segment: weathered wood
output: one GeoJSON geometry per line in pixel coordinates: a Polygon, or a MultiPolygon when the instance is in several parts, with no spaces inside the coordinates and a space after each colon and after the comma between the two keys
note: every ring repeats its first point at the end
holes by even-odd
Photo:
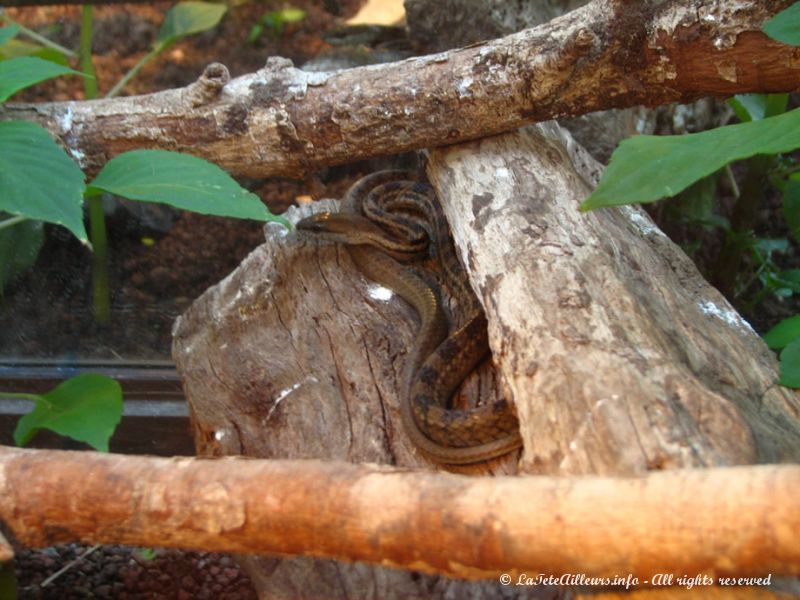
{"type": "Polygon", "coordinates": [[[253,553],[304,554],[373,562],[472,579],[494,579],[506,572],[515,583],[522,572],[531,577],[574,573],[592,577],[638,578],[637,586],[657,573],[703,573],[709,576],[782,575],[800,573],[800,546],[795,542],[800,528],[800,466],[774,466],[659,472],[640,478],[469,477],[340,462],[177,459],[56,451],[47,452],[0,447],[0,517],[20,541],[33,547],[78,539],[88,543],[119,543],[253,553]],[[62,493],[52,494],[54,481],[62,493]]]}
{"type": "MultiPolygon", "coordinates": [[[[534,473],[631,475],[659,469],[797,460],[800,453],[798,394],[778,387],[775,358],[718,293],[705,283],[689,260],[637,209],[611,209],[582,214],[577,210],[601,168],[552,122],[521,132],[431,152],[428,172],[442,199],[462,260],[487,311],[494,360],[504,376],[493,386],[504,387],[518,408],[525,445],[521,470],[534,473]]],[[[311,456],[412,465],[424,464],[407,442],[397,414],[399,374],[415,320],[408,308],[362,278],[354,269],[346,249],[275,233],[230,277],[198,299],[176,326],[174,353],[193,412],[197,444],[201,453],[293,457],[311,456]]],[[[264,593],[287,594],[287,583],[313,573],[321,597],[344,581],[353,589],[381,580],[380,591],[425,589],[438,583],[373,568],[350,568],[317,559],[266,560],[247,559],[264,593]]],[[[489,598],[497,590],[480,588],[469,592],[489,598]]],[[[513,456],[500,467],[513,470],[513,456]]]]}
{"type": "Polygon", "coordinates": [[[112,156],[134,148],[156,147],[187,152],[211,160],[235,174],[253,176],[281,175],[298,176],[321,167],[360,159],[475,139],[555,117],[572,116],[609,108],[659,104],[738,93],[794,91],[800,84],[800,65],[792,48],[768,39],[759,29],[766,18],[791,4],[789,0],[727,2],[720,0],[626,2],[621,0],[599,0],[543,25],[496,40],[448,52],[394,63],[323,74],[298,71],[285,59],[270,58],[264,70],[230,81],[223,66],[211,64],[198,82],[186,88],[137,97],[106,100],[29,105],[3,104],[0,119],[28,119],[45,125],[90,173],[98,169],[112,156]]]}
{"type": "Polygon", "coordinates": [[[703,279],[692,262],[636,207],[579,213],[578,207],[591,188],[599,167],[553,123],[518,132],[431,153],[428,173],[440,195],[464,263],[469,266],[474,288],[486,308],[492,352],[519,412],[525,443],[523,471],[554,474],[602,473],[633,474],[655,469],[800,460],[800,395],[779,385],[775,356],[728,302],[703,279]]]}
{"type": "MultiPolygon", "coordinates": [[[[173,353],[190,407],[199,455],[243,454],[264,458],[320,458],[417,466],[432,465],[407,440],[400,421],[400,383],[405,358],[418,324],[415,311],[391,292],[361,277],[346,250],[334,244],[321,243],[296,231],[288,236],[278,226],[268,226],[268,242],[252,252],[228,278],[206,291],[175,324],[173,353]]],[[[494,367],[487,362],[467,387],[465,401],[493,401],[500,390],[494,367]]],[[[514,472],[514,454],[485,466],[463,468],[471,472],[514,472]]],[[[310,205],[284,213],[292,223],[311,212],[310,205]]],[[[337,208],[325,201],[314,208],[337,208]]]]}

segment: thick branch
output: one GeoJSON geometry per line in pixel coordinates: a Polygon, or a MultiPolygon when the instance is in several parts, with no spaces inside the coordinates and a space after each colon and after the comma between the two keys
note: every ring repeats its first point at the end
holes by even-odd
{"type": "Polygon", "coordinates": [[[156,147],[184,151],[212,160],[236,174],[254,176],[281,175],[296,176],[323,166],[413,149],[455,143],[515,129],[528,123],[611,108],[694,100],[701,96],[796,90],[800,81],[800,65],[792,48],[768,39],[759,29],[765,19],[791,4],[789,0],[727,2],[722,0],[624,2],[619,0],[597,0],[547,24],[500,39],[444,53],[389,64],[314,75],[294,69],[284,59],[270,59],[265,70],[230,81],[224,66],[212,65],[194,86],[145,96],[80,103],[5,106],[0,109],[0,119],[30,119],[46,125],[91,172],[116,154],[133,148],[156,147]]]}
{"type": "Polygon", "coordinates": [[[166,459],[81,452],[38,451],[2,448],[0,452],[0,517],[23,544],[38,546],[67,541],[189,547],[240,553],[304,554],[378,563],[473,579],[491,578],[503,573],[551,574],[572,573],[609,577],[629,573],[642,581],[659,572],[754,575],[800,574],[800,546],[795,542],[800,527],[799,466],[775,466],[659,472],[640,478],[473,477],[314,461],[166,459]]]}

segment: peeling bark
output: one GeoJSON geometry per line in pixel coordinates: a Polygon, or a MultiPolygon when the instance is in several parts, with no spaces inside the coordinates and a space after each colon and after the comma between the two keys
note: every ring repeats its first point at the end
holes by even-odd
{"type": "Polygon", "coordinates": [[[211,160],[235,174],[251,176],[283,175],[297,177],[321,167],[376,156],[472,140],[556,117],[573,116],[610,108],[692,101],[703,96],[724,96],[745,92],[785,92],[799,88],[800,68],[796,49],[770,40],[759,30],[765,19],[791,4],[789,0],[727,2],[722,0],[624,2],[620,0],[598,0],[543,25],[496,40],[448,52],[387,64],[322,74],[302,73],[284,59],[272,58],[262,71],[229,81],[225,67],[210,65],[199,82],[186,88],[137,97],[104,100],[0,107],[0,119],[28,119],[45,125],[89,172],[96,171],[110,158],[128,149],[154,147],[183,151],[211,160]]]}

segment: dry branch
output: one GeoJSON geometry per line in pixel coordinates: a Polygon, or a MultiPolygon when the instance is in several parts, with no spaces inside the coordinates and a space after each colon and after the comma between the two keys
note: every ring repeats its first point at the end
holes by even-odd
{"type": "Polygon", "coordinates": [[[800,495],[800,466],[770,466],[660,472],[637,478],[474,477],[315,461],[169,459],[76,452],[22,450],[0,447],[0,518],[25,545],[39,546],[68,541],[179,547],[242,553],[302,554],[384,564],[472,579],[494,578],[503,573],[551,574],[574,573],[605,577],[630,574],[642,581],[657,573],[736,575],[800,574],[800,495]]]}
{"type": "Polygon", "coordinates": [[[759,30],[765,19],[791,4],[789,0],[727,2],[718,0],[628,2],[620,0],[598,0],[544,25],[496,40],[448,52],[394,63],[323,74],[303,73],[283,59],[270,59],[264,70],[230,81],[223,66],[211,64],[198,82],[186,88],[137,97],[107,100],[29,105],[6,105],[0,109],[0,119],[26,119],[40,122],[52,132],[90,172],[99,168],[112,156],[134,148],[155,147],[188,152],[209,159],[235,174],[253,176],[298,176],[319,167],[418,148],[440,146],[512,130],[529,123],[616,107],[659,104],[746,92],[780,92],[796,90],[800,83],[800,66],[795,49],[770,40],[759,30]]]}

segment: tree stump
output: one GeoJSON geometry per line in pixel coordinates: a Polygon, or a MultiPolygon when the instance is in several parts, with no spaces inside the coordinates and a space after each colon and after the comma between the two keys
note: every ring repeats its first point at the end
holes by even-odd
{"type": "MultiPolygon", "coordinates": [[[[564,130],[551,122],[514,133],[430,152],[428,174],[441,199],[463,264],[487,313],[494,365],[484,365],[476,381],[468,385],[467,396],[505,393],[518,410],[525,448],[519,465],[513,454],[471,471],[493,473],[603,474],[634,475],[653,469],[791,461],[800,458],[800,404],[796,393],[777,386],[776,360],[757,335],[701,276],[686,256],[637,208],[608,209],[585,214],[577,211],[601,169],[564,130]]],[[[409,445],[400,422],[398,389],[405,357],[416,325],[416,315],[402,301],[358,274],[345,249],[268,226],[266,243],[254,251],[237,270],[198,299],[176,325],[173,351],[189,402],[198,454],[208,456],[239,454],[258,457],[321,458],[435,468],[409,445]]],[[[565,589],[504,587],[496,582],[468,583],[372,566],[307,558],[291,559],[243,558],[264,597],[427,597],[564,597],[565,589]]],[[[313,210],[330,209],[335,203],[327,201],[290,210],[286,215],[293,223],[313,210]]]]}

